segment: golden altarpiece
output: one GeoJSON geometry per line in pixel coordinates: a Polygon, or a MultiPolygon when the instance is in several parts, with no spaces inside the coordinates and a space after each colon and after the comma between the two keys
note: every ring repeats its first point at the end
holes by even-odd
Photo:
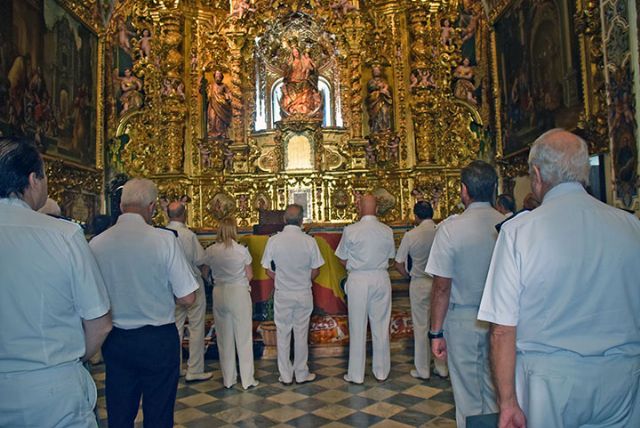
{"type": "MultiPolygon", "coordinates": [[[[382,220],[391,224],[408,224],[415,200],[431,200],[439,219],[459,210],[459,170],[472,159],[483,158],[499,166],[507,192],[512,178],[526,173],[526,150],[506,153],[508,105],[518,83],[504,78],[504,56],[495,30],[506,10],[527,1],[425,0],[162,0],[76,1],[56,1],[96,35],[95,124],[95,170],[56,160],[50,164],[52,196],[59,196],[72,187],[81,194],[107,194],[107,201],[126,177],[142,176],[154,179],[166,199],[191,198],[189,225],[199,229],[215,228],[218,219],[233,212],[243,228],[257,223],[260,209],[277,210],[294,201],[305,205],[307,220],[320,224],[349,223],[356,217],[355,201],[363,192],[372,192],[379,198],[382,220]]],[[[573,32],[577,38],[577,63],[569,64],[579,76],[580,117],[574,128],[586,136],[594,153],[606,152],[610,145],[607,113],[614,105],[606,99],[602,60],[602,36],[597,2],[577,1],[565,12],[566,34],[573,32]]],[[[541,9],[557,2],[546,0],[535,4],[541,9]]]]}
{"type": "Polygon", "coordinates": [[[380,198],[382,219],[391,223],[407,222],[417,197],[434,201],[438,218],[457,210],[460,166],[479,156],[482,146],[486,157],[492,156],[483,125],[489,120],[488,93],[489,71],[486,65],[488,39],[480,2],[436,1],[424,2],[386,1],[351,2],[347,0],[303,1],[194,0],[190,1],[124,1],[116,4],[105,32],[105,167],[107,183],[124,175],[149,177],[158,183],[162,195],[170,199],[188,195],[191,199],[191,225],[197,228],[213,228],[218,219],[233,212],[244,227],[258,222],[258,209],[281,209],[292,200],[304,204],[307,218],[314,223],[343,223],[352,221],[356,213],[354,203],[360,193],[372,192],[380,198]],[[475,61],[465,77],[455,76],[463,62],[461,47],[469,38],[470,25],[475,61]],[[457,88],[456,80],[464,79],[465,87],[457,88]]]}

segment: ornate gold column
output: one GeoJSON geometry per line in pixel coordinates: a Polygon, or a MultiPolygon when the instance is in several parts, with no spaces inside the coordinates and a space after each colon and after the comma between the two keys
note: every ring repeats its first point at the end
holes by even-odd
{"type": "Polygon", "coordinates": [[[183,76],[184,60],[182,49],[184,16],[181,9],[176,3],[161,6],[157,12],[161,31],[161,69],[163,76],[163,84],[169,85],[177,90],[161,92],[161,117],[163,130],[161,137],[164,141],[167,152],[165,167],[167,172],[173,174],[183,172],[184,155],[183,150],[185,131],[186,106],[185,101],[183,76]]]}
{"type": "Polygon", "coordinates": [[[345,32],[349,48],[348,66],[349,86],[350,90],[349,95],[349,102],[351,137],[354,139],[362,139],[362,107],[363,103],[361,75],[362,59],[361,54],[363,38],[365,29],[359,13],[353,20],[348,21],[345,32]]]}
{"type": "MultiPolygon", "coordinates": [[[[428,116],[430,113],[429,102],[430,88],[425,88],[419,87],[414,89],[412,96],[411,108],[412,108],[414,128],[416,164],[420,165],[434,163],[434,153],[431,151],[428,138],[427,126],[428,116]]],[[[410,61],[411,71],[418,70],[428,70],[428,50],[425,41],[428,20],[426,11],[422,3],[414,3],[414,7],[410,10],[409,26],[412,40],[410,48],[410,61]]]]}

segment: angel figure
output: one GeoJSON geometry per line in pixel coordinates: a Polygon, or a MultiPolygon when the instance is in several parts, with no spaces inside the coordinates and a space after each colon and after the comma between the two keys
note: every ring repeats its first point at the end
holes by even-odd
{"type": "Polygon", "coordinates": [[[150,58],[151,46],[151,39],[152,41],[151,33],[149,29],[143,29],[141,37],[139,43],[139,47],[141,54],[143,58],[150,58]]]}
{"type": "Polygon", "coordinates": [[[450,46],[452,42],[452,38],[455,30],[452,26],[451,28],[450,22],[448,19],[444,19],[441,28],[441,35],[440,40],[442,45],[446,46],[450,46]]]}
{"type": "Polygon", "coordinates": [[[479,13],[473,9],[471,17],[467,26],[463,29],[461,33],[462,37],[462,43],[464,43],[470,39],[475,36],[477,28],[478,28],[478,24],[480,17],[479,13]]]}
{"type": "Polygon", "coordinates": [[[424,69],[421,69],[412,71],[410,78],[410,89],[418,89],[433,88],[437,87],[430,72],[424,69]]]}
{"type": "Polygon", "coordinates": [[[358,9],[348,0],[337,0],[331,4],[330,3],[330,7],[334,12],[337,16],[344,17],[348,12],[358,9]]]}
{"type": "Polygon", "coordinates": [[[124,77],[119,78],[121,94],[119,98],[122,106],[122,109],[119,115],[123,115],[130,110],[136,109],[141,107],[143,103],[143,96],[141,92],[143,87],[143,84],[141,80],[133,74],[131,69],[127,68],[124,72],[124,77]]]}
{"type": "Polygon", "coordinates": [[[454,84],[454,96],[459,99],[465,100],[474,105],[478,103],[474,93],[476,89],[473,81],[474,79],[474,72],[473,68],[470,64],[470,60],[468,58],[464,58],[462,63],[455,68],[453,75],[456,80],[454,84]]]}
{"type": "Polygon", "coordinates": [[[251,12],[255,12],[255,8],[253,8],[248,0],[236,0],[233,5],[233,10],[232,8],[231,16],[235,17],[239,20],[244,19],[245,15],[251,12]]]}
{"type": "Polygon", "coordinates": [[[136,35],[133,31],[129,30],[127,27],[126,21],[122,18],[118,22],[118,30],[117,34],[118,46],[122,49],[129,55],[131,55],[131,45],[130,38],[136,35]]]}
{"type": "Polygon", "coordinates": [[[395,163],[398,159],[398,154],[400,142],[400,137],[396,136],[390,140],[387,145],[387,159],[395,163]]]}
{"type": "Polygon", "coordinates": [[[211,149],[207,146],[203,144],[199,144],[198,146],[199,148],[201,164],[201,168],[211,168],[212,166],[211,153],[211,149]]]}
{"type": "Polygon", "coordinates": [[[223,149],[223,153],[224,159],[223,163],[224,165],[224,169],[230,172],[234,171],[233,170],[233,166],[234,158],[235,155],[228,145],[225,145],[223,149]]]}

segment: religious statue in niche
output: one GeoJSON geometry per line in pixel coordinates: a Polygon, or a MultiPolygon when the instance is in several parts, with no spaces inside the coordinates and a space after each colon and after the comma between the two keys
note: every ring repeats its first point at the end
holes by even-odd
{"type": "Polygon", "coordinates": [[[367,92],[366,105],[369,117],[369,126],[371,134],[391,130],[392,126],[392,119],[393,99],[390,87],[386,79],[383,75],[380,65],[374,65],[372,69],[372,77],[367,84],[367,92]]]}
{"type": "Polygon", "coordinates": [[[453,92],[455,97],[459,99],[464,100],[474,105],[479,104],[475,96],[474,71],[468,58],[464,58],[461,64],[456,67],[453,74],[454,80],[453,92]]]}
{"type": "Polygon", "coordinates": [[[303,54],[298,47],[294,46],[291,50],[291,54],[284,75],[284,82],[280,104],[283,117],[299,114],[312,117],[322,115],[321,106],[322,101],[320,93],[318,89],[318,75],[315,63],[310,56],[310,51],[306,49],[303,54]]]}
{"type": "Polygon", "coordinates": [[[141,107],[143,103],[143,96],[141,92],[143,87],[142,80],[135,76],[130,68],[124,70],[124,76],[120,78],[119,77],[121,94],[119,99],[122,107],[119,115],[123,115],[129,111],[137,109],[141,107]]]}
{"type": "Polygon", "coordinates": [[[207,134],[210,138],[221,139],[227,138],[227,134],[232,118],[232,97],[227,85],[223,82],[224,76],[220,70],[215,70],[213,81],[207,87],[207,99],[208,103],[207,110],[207,134]]]}

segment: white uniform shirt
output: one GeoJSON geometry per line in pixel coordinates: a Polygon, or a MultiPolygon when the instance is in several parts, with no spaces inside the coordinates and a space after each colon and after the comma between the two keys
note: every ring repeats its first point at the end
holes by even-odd
{"type": "Polygon", "coordinates": [[[195,281],[191,268],[177,239],[171,231],[154,228],[146,223],[142,216],[132,213],[125,213],[120,216],[116,224],[91,240],[90,245],[102,273],[112,306],[112,317],[114,326],[123,329],[139,328],[147,325],[158,326],[175,322],[175,305],[174,296],[181,298],[197,290],[200,285],[195,281]]]}
{"type": "Polygon", "coordinates": [[[216,284],[244,285],[248,286],[249,284],[246,276],[245,267],[252,263],[252,257],[246,247],[233,241],[231,247],[226,247],[224,243],[216,243],[210,246],[205,250],[206,256],[206,264],[211,267],[213,277],[216,284]]]}
{"type": "Polygon", "coordinates": [[[452,279],[450,303],[466,306],[479,306],[497,234],[495,225],[504,219],[503,215],[496,210],[487,202],[474,202],[468,206],[462,214],[451,218],[440,224],[437,231],[426,268],[426,272],[432,275],[452,279]]]}
{"type": "Polygon", "coordinates": [[[408,268],[406,264],[409,256],[412,258],[412,265],[409,273],[412,278],[426,277],[425,269],[436,231],[435,223],[430,219],[425,219],[417,226],[411,230],[407,231],[403,237],[399,248],[396,255],[395,261],[399,263],[405,263],[405,267],[408,268]]]}
{"type": "Polygon", "coordinates": [[[545,196],[541,206],[530,212],[521,214],[503,225],[495,250],[478,316],[479,319],[502,325],[517,326],[517,349],[521,351],[553,352],[566,351],[595,356],[621,354],[640,356],[640,221],[632,215],[607,205],[589,196],[579,183],[563,183],[551,189],[545,196]]]}
{"type": "Polygon", "coordinates": [[[388,271],[389,260],[395,257],[395,243],[393,237],[393,232],[390,227],[378,221],[375,215],[365,215],[359,221],[344,228],[341,240],[334,254],[342,260],[347,260],[346,269],[349,271],[368,271],[379,270],[388,271]]]}
{"type": "Polygon", "coordinates": [[[310,271],[323,265],[324,261],[314,238],[304,233],[299,226],[291,225],[286,225],[282,231],[268,239],[261,262],[262,266],[266,269],[272,269],[271,262],[275,263],[276,271],[275,286],[276,290],[295,291],[302,291],[309,290],[312,286],[310,271]]]}
{"type": "Polygon", "coordinates": [[[199,266],[205,264],[205,252],[195,233],[190,230],[184,223],[176,221],[170,221],[167,226],[168,229],[175,230],[178,234],[178,238],[188,262],[189,262],[194,276],[195,278],[202,287],[203,284],[203,280],[199,266]]]}
{"type": "Polygon", "coordinates": [[[109,309],[109,302],[102,277],[81,229],[78,225],[33,211],[25,202],[16,198],[2,198],[0,205],[0,373],[41,369],[79,360],[85,353],[85,344],[82,320],[92,320],[105,315],[109,309]]]}

